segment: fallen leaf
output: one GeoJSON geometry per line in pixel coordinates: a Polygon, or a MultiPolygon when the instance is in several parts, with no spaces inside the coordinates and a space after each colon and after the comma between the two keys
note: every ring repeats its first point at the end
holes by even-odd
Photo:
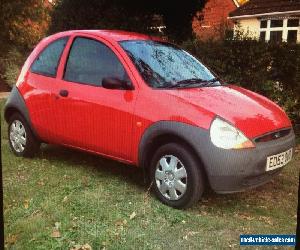
{"type": "Polygon", "coordinates": [[[55,222],[55,226],[52,231],[51,236],[53,238],[60,238],[61,236],[61,232],[60,234],[59,228],[61,224],[60,222],[55,222]]]}
{"type": "Polygon", "coordinates": [[[30,200],[25,200],[24,203],[24,208],[27,209],[29,208],[29,204],[30,200]]]}
{"type": "Polygon", "coordinates": [[[87,176],[83,176],[82,179],[82,184],[85,188],[86,187],[89,185],[89,178],[87,176]]]}
{"type": "Polygon", "coordinates": [[[264,221],[266,223],[270,225],[273,225],[274,224],[271,218],[269,217],[264,216],[260,216],[259,219],[260,221],[264,221]]]}
{"type": "Polygon", "coordinates": [[[259,208],[266,209],[267,209],[267,207],[262,205],[260,206],[259,207],[259,208]]]}
{"type": "Polygon", "coordinates": [[[73,229],[79,228],[78,227],[78,226],[73,220],[71,223],[73,229]]]}
{"type": "Polygon", "coordinates": [[[130,216],[129,218],[132,220],[132,219],[136,217],[136,213],[134,211],[130,216]]]}
{"type": "Polygon", "coordinates": [[[69,249],[72,250],[92,250],[92,248],[89,244],[86,244],[82,245],[76,245],[69,249]]]}
{"type": "Polygon", "coordinates": [[[31,215],[32,216],[34,216],[38,214],[39,212],[40,214],[40,210],[34,210],[31,215]]]}
{"type": "Polygon", "coordinates": [[[51,234],[51,237],[54,238],[60,238],[61,236],[60,231],[58,229],[54,228],[51,234]]]}
{"type": "Polygon", "coordinates": [[[120,219],[116,221],[115,224],[117,226],[123,226],[124,225],[124,221],[126,221],[127,224],[127,221],[125,220],[120,219]]]}
{"type": "Polygon", "coordinates": [[[39,182],[38,180],[38,185],[40,186],[44,186],[46,184],[42,181],[44,180],[40,180],[39,182]]]}
{"type": "Polygon", "coordinates": [[[200,233],[200,232],[191,231],[187,233],[189,234],[187,235],[193,236],[200,233]]]}
{"type": "Polygon", "coordinates": [[[9,234],[5,241],[6,243],[12,245],[16,243],[17,239],[17,235],[13,235],[9,234]]]}
{"type": "Polygon", "coordinates": [[[251,217],[250,214],[246,213],[236,213],[235,212],[234,217],[237,217],[241,219],[249,220],[249,221],[254,219],[254,217],[251,217]]]}
{"type": "Polygon", "coordinates": [[[104,249],[107,244],[107,242],[103,241],[102,244],[103,248],[104,246],[104,249]]]}
{"type": "Polygon", "coordinates": [[[60,229],[58,228],[62,225],[61,224],[60,222],[55,222],[55,228],[58,229],[60,229]]]}

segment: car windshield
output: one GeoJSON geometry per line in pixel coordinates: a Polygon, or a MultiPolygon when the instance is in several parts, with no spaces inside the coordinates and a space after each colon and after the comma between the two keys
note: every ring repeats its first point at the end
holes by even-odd
{"type": "Polygon", "coordinates": [[[123,41],[119,43],[127,53],[148,85],[155,88],[181,88],[192,87],[215,86],[221,84],[219,80],[200,62],[194,57],[182,49],[179,48],[174,45],[168,43],[155,41],[145,40],[142,41],[138,40],[132,40],[130,41],[123,41]]]}

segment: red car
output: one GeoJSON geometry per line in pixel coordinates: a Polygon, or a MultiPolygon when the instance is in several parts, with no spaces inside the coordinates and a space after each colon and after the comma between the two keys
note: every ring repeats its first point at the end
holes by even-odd
{"type": "Polygon", "coordinates": [[[39,148],[41,142],[64,145],[98,154],[126,163],[142,167],[151,183],[156,195],[163,203],[178,208],[185,208],[199,200],[207,183],[217,193],[228,193],[240,191],[266,183],[281,171],[282,167],[292,159],[295,137],[290,120],[281,108],[266,98],[243,88],[222,82],[211,71],[192,55],[174,45],[150,36],[120,31],[76,30],[56,34],[42,40],[28,58],[5,106],[5,118],[9,125],[8,132],[11,149],[17,156],[32,156],[39,148]]]}

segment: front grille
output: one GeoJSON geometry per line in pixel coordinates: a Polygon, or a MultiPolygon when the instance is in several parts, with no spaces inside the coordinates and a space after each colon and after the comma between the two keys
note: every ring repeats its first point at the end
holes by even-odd
{"type": "Polygon", "coordinates": [[[255,139],[255,142],[259,143],[262,142],[267,142],[272,140],[276,140],[286,136],[291,132],[291,128],[287,129],[284,129],[267,134],[255,139]]]}

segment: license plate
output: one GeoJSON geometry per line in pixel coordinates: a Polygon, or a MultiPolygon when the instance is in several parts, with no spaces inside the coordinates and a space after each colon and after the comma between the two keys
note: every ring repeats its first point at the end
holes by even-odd
{"type": "Polygon", "coordinates": [[[284,152],[274,155],[267,157],[266,171],[268,171],[276,169],[282,167],[287,164],[287,163],[291,161],[292,157],[293,150],[292,148],[284,152]]]}

